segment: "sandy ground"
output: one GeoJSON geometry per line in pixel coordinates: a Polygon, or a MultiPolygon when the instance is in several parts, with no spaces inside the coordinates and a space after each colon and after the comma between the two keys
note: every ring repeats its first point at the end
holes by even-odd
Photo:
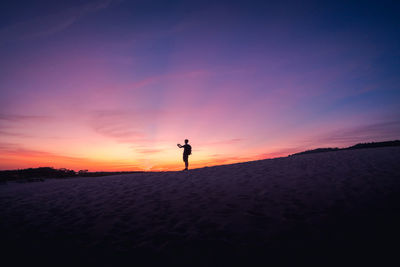
{"type": "Polygon", "coordinates": [[[2,259],[6,258],[16,264],[24,262],[73,266],[77,263],[109,266],[116,265],[142,266],[146,265],[173,266],[242,266],[308,263],[321,266],[349,263],[383,263],[397,259],[400,225],[400,147],[391,147],[332,152],[297,156],[198,169],[187,172],[169,172],[134,174],[103,177],[60,179],[50,179],[43,182],[23,183],[9,183],[0,185],[0,230],[2,259]]]}

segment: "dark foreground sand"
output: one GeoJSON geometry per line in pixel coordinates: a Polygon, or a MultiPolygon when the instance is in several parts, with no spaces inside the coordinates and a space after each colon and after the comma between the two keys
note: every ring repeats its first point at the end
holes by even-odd
{"type": "Polygon", "coordinates": [[[91,178],[78,178],[29,183],[11,183],[0,185],[0,215],[1,261],[31,266],[35,263],[73,266],[85,264],[111,266],[123,265],[134,266],[156,265],[161,266],[256,266],[297,265],[304,262],[320,266],[332,265],[342,266],[372,263],[382,266],[398,266],[400,242],[400,148],[392,147],[312,154],[192,170],[188,172],[173,172],[134,174],[91,178]]]}

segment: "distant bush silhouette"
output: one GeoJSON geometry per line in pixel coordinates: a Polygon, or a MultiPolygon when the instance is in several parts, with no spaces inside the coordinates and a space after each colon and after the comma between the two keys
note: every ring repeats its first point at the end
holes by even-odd
{"type": "Polygon", "coordinates": [[[296,153],[289,156],[300,155],[309,154],[327,152],[343,150],[361,149],[368,148],[388,147],[395,146],[400,146],[400,140],[396,140],[392,141],[375,142],[365,143],[360,143],[349,147],[343,148],[319,148],[296,153]]]}
{"type": "Polygon", "coordinates": [[[400,140],[395,140],[393,141],[376,142],[364,143],[360,143],[350,147],[344,149],[357,149],[368,148],[385,147],[396,146],[400,146],[400,140]]]}
{"type": "Polygon", "coordinates": [[[68,169],[64,168],[57,169],[50,167],[40,167],[38,168],[33,168],[14,170],[10,170],[0,171],[0,182],[13,181],[44,181],[44,179],[53,178],[60,178],[83,177],[92,177],[112,175],[130,173],[139,173],[142,171],[124,172],[90,172],[87,170],[81,170],[77,172],[73,170],[68,169]]]}
{"type": "Polygon", "coordinates": [[[32,168],[16,170],[9,170],[0,172],[0,181],[17,180],[25,179],[29,180],[34,179],[44,180],[46,178],[61,178],[77,176],[76,175],[75,171],[64,168],[59,169],[55,169],[51,167],[41,167],[37,168],[32,168]]]}
{"type": "Polygon", "coordinates": [[[87,168],[86,170],[79,170],[78,173],[79,176],[85,176],[88,172],[87,168]]]}
{"type": "Polygon", "coordinates": [[[294,155],[298,155],[309,154],[318,153],[334,151],[341,150],[338,148],[316,148],[318,149],[309,150],[293,154],[294,155]]]}

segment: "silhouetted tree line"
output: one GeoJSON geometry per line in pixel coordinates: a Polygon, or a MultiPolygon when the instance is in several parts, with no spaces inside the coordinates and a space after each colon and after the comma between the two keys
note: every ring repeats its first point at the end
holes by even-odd
{"type": "Polygon", "coordinates": [[[318,148],[316,149],[303,151],[303,152],[296,153],[291,155],[291,156],[296,155],[310,154],[317,153],[328,152],[340,150],[340,148],[318,148]]]}
{"type": "Polygon", "coordinates": [[[370,148],[385,147],[400,146],[400,140],[396,140],[392,141],[375,142],[365,143],[360,143],[349,147],[343,148],[319,148],[311,150],[309,150],[297,153],[291,155],[289,156],[300,155],[309,154],[327,152],[342,150],[348,150],[359,149],[370,148]]]}
{"type": "Polygon", "coordinates": [[[66,169],[67,168],[56,169],[49,167],[41,167],[37,168],[33,168],[13,170],[0,171],[0,181],[19,180],[43,180],[46,178],[63,178],[76,176],[76,172],[72,170],[66,169]]]}
{"type": "Polygon", "coordinates": [[[376,142],[364,143],[360,143],[350,147],[344,149],[355,149],[370,148],[383,147],[400,146],[400,140],[396,140],[392,141],[376,142]]]}
{"type": "Polygon", "coordinates": [[[41,167],[37,168],[30,168],[26,169],[10,170],[0,171],[0,180],[1,182],[18,180],[23,181],[43,181],[48,178],[59,178],[82,177],[92,177],[112,175],[130,173],[140,173],[140,171],[128,172],[90,172],[87,170],[81,170],[77,172],[73,170],[68,169],[64,168],[57,169],[50,167],[41,167]]]}

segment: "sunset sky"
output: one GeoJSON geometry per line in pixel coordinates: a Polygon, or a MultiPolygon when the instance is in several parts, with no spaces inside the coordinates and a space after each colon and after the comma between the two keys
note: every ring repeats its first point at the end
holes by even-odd
{"type": "Polygon", "coordinates": [[[400,139],[400,7],[397,1],[312,1],[115,1],[111,0],[69,1],[2,1],[0,8],[0,169],[10,169],[47,166],[59,168],[99,170],[178,170],[183,168],[182,151],[175,145],[188,138],[193,149],[189,167],[199,167],[283,156],[308,149],[320,147],[342,147],[362,142],[400,139]]]}

